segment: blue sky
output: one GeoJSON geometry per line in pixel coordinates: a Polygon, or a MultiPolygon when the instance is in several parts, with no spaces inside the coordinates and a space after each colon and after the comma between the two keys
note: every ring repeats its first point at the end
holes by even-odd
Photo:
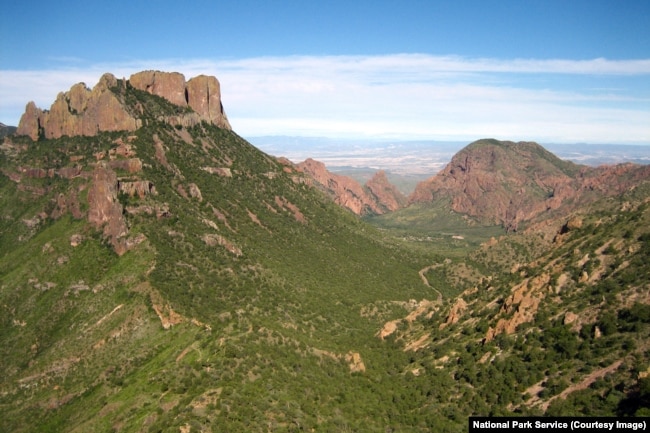
{"type": "Polygon", "coordinates": [[[0,121],[16,125],[27,101],[33,100],[43,108],[48,108],[58,93],[81,81],[92,87],[104,71],[120,77],[145,69],[176,70],[190,77],[200,74],[214,75],[221,80],[223,103],[234,129],[242,136],[293,135],[365,138],[468,140],[484,137],[545,142],[650,143],[650,0],[604,1],[507,1],[307,1],[111,1],[26,1],[3,4],[0,28],[0,121]]]}

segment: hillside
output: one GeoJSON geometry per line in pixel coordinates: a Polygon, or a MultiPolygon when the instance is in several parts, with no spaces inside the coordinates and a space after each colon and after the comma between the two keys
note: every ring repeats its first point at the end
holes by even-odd
{"type": "Polygon", "coordinates": [[[379,215],[400,209],[407,203],[407,198],[393,185],[389,182],[384,171],[377,171],[363,186],[353,178],[328,171],[323,163],[310,158],[296,165],[299,170],[310,176],[318,187],[331,196],[334,202],[358,215],[379,215]]]}
{"type": "Polygon", "coordinates": [[[403,377],[394,368],[406,362],[401,350],[387,350],[374,336],[382,321],[407,311],[409,299],[426,297],[431,290],[422,284],[417,271],[429,261],[385,239],[307,183],[305,175],[259,151],[232,132],[203,120],[188,127],[178,121],[180,112],[192,119],[193,112],[117,79],[108,89],[126,114],[137,113],[141,126],[133,131],[93,131],[93,135],[33,140],[24,136],[10,137],[2,146],[0,259],[2,322],[1,331],[0,431],[133,431],[182,428],[250,431],[308,426],[335,430],[344,425],[368,425],[373,429],[410,423],[401,414],[390,410],[392,395],[402,387],[403,377]],[[350,405],[345,401],[368,401],[368,406],[350,405]]]}
{"type": "Polygon", "coordinates": [[[554,235],[549,237],[543,233],[502,236],[484,244],[462,260],[449,260],[427,269],[424,275],[429,281],[437,281],[440,292],[447,294],[462,290],[457,296],[449,296],[443,307],[424,305],[419,312],[385,324],[382,334],[383,339],[400,343],[411,356],[411,370],[416,377],[427,376],[420,392],[432,393],[426,401],[442,410],[462,416],[465,412],[496,415],[519,414],[532,415],[647,416],[650,412],[650,272],[647,264],[650,257],[650,185],[646,182],[618,197],[602,199],[554,225],[554,235]]]}
{"type": "Polygon", "coordinates": [[[442,171],[418,185],[410,198],[410,203],[442,203],[457,213],[469,216],[484,224],[499,224],[509,231],[515,231],[530,222],[567,215],[572,211],[604,196],[617,195],[650,176],[650,166],[627,164],[597,167],[581,166],[558,158],[538,144],[531,142],[513,142],[484,139],[470,144],[456,154],[442,171]]]}
{"type": "Polygon", "coordinates": [[[0,139],[5,137],[5,136],[13,134],[15,132],[17,128],[13,126],[9,126],[4,124],[0,122],[0,139]]]}
{"type": "MultiPolygon", "coordinates": [[[[0,431],[117,431],[121,432],[278,431],[463,432],[469,416],[507,413],[556,414],[648,414],[649,293],[650,186],[633,175],[619,195],[604,198],[595,187],[591,198],[563,217],[547,220],[543,230],[506,234],[501,226],[485,227],[470,217],[450,213],[442,201],[412,205],[402,211],[418,212],[418,205],[446,218],[449,230],[467,226],[482,243],[468,241],[451,254],[434,240],[419,243],[397,239],[395,229],[377,229],[335,203],[300,167],[262,153],[231,130],[213,77],[186,80],[181,74],[145,71],[122,81],[106,73],[92,90],[81,84],[61,93],[49,111],[29,103],[16,135],[7,137],[0,147],[0,365],[0,431]]],[[[380,176],[368,189],[387,187],[380,176]]],[[[565,176],[583,170],[567,163],[565,176]]],[[[432,238],[443,229],[426,225],[432,238]]]]}

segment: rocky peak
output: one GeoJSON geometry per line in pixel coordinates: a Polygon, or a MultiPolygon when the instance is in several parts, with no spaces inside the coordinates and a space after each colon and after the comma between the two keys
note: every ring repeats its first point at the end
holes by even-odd
{"type": "Polygon", "coordinates": [[[492,140],[479,140],[458,152],[441,172],[419,184],[409,199],[411,203],[447,200],[453,211],[471,216],[489,223],[500,224],[509,230],[517,230],[522,222],[532,221],[550,212],[566,214],[579,204],[584,204],[606,195],[619,194],[650,175],[650,167],[631,164],[594,168],[578,165],[561,160],[538,144],[530,142],[512,142],[492,140]]]}
{"type": "Polygon", "coordinates": [[[29,136],[36,141],[41,135],[48,139],[55,139],[65,135],[70,136],[82,135],[93,136],[102,131],[136,130],[142,123],[132,115],[115,93],[111,89],[118,85],[118,81],[111,73],[103,75],[96,86],[90,91],[83,82],[73,85],[69,91],[59,93],[49,111],[41,110],[32,102],[28,103],[25,112],[21,118],[16,134],[29,136]]]}
{"type": "Polygon", "coordinates": [[[314,179],[313,180],[324,190],[331,195],[336,203],[347,208],[357,215],[373,214],[381,214],[398,209],[406,201],[404,197],[388,180],[384,172],[377,173],[364,187],[355,180],[347,176],[336,174],[328,171],[323,163],[309,158],[296,166],[314,179]]]}
{"type": "Polygon", "coordinates": [[[199,115],[200,120],[204,120],[226,129],[231,128],[221,102],[220,83],[215,77],[203,75],[195,77],[186,82],[182,74],[175,72],[144,71],[132,75],[129,79],[129,83],[135,88],[164,98],[176,105],[183,107],[188,106],[199,115]]]}
{"type": "Polygon", "coordinates": [[[134,88],[145,91],[164,98],[176,105],[182,106],[186,106],[187,102],[185,92],[185,78],[182,74],[175,72],[147,71],[144,71],[130,75],[129,82],[134,88]]]}
{"type": "MultiPolygon", "coordinates": [[[[128,107],[123,96],[127,86],[127,80],[119,80],[110,73],[105,73],[91,90],[83,83],[74,84],[69,91],[60,93],[49,110],[43,110],[37,107],[34,102],[28,102],[15,134],[28,136],[37,141],[41,136],[47,139],[55,139],[64,136],[93,136],[102,131],[134,131],[142,125],[142,121],[133,107],[128,107]]],[[[226,129],[231,129],[221,103],[220,86],[216,78],[202,75],[187,82],[182,74],[174,72],[144,71],[132,75],[128,81],[132,87],[161,97],[178,106],[191,108],[194,112],[188,114],[183,118],[166,119],[171,123],[188,126],[205,121],[226,129]]]]}
{"type": "Polygon", "coordinates": [[[406,196],[399,191],[394,185],[390,183],[384,170],[379,170],[371,179],[367,181],[365,185],[368,190],[387,211],[395,211],[405,206],[407,202],[406,196]]]}
{"type": "Polygon", "coordinates": [[[227,129],[231,128],[226,117],[221,100],[220,85],[219,81],[213,76],[200,75],[189,80],[186,85],[186,90],[188,105],[203,118],[210,122],[227,129]]]}

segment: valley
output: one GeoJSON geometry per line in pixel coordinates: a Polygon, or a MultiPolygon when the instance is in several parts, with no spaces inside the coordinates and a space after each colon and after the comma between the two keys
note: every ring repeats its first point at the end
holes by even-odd
{"type": "Polygon", "coordinates": [[[29,105],[16,133],[6,137],[0,148],[0,283],[0,430],[16,432],[49,431],[189,432],[210,431],[465,431],[469,415],[545,415],[648,416],[650,412],[650,174],[648,166],[629,163],[596,168],[562,160],[536,143],[481,140],[458,147],[444,162],[428,165],[417,174],[402,160],[400,176],[423,176],[404,190],[394,187],[388,174],[352,179],[312,160],[302,163],[263,152],[230,129],[214,76],[186,80],[181,74],[146,71],[123,80],[106,73],[92,90],[78,85],[60,95],[49,111],[29,105]]]}

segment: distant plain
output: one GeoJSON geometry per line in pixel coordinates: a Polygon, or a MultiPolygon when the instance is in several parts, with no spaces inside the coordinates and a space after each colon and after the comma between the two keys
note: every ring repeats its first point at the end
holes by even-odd
{"type": "MultiPolygon", "coordinates": [[[[437,173],[450,161],[453,155],[469,143],[461,141],[409,141],[349,140],[320,137],[272,136],[244,137],[266,153],[279,157],[283,156],[296,163],[312,158],[324,163],[329,171],[349,176],[364,184],[378,170],[383,170],[387,173],[388,179],[406,194],[410,194],[417,183],[437,173]]],[[[650,144],[644,145],[599,144],[579,143],[572,144],[540,143],[547,149],[562,159],[591,166],[629,162],[641,164],[650,164],[650,144]]]]}

